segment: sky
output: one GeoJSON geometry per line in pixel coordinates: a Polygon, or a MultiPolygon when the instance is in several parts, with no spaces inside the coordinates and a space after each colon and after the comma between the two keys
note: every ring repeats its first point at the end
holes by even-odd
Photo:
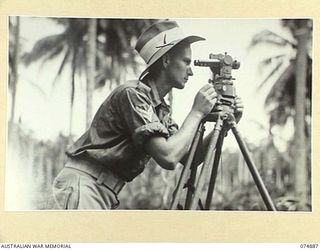
{"type": "MultiPolygon", "coordinates": [[[[249,51],[248,46],[253,36],[263,30],[268,29],[290,39],[290,33],[281,27],[279,19],[175,19],[187,34],[199,35],[206,38],[206,40],[192,44],[193,59],[207,59],[210,53],[227,53],[240,62],[242,66],[237,70],[233,70],[233,75],[236,79],[234,83],[238,95],[242,98],[245,108],[243,117],[239,124],[239,128],[243,135],[251,142],[257,144],[268,135],[268,117],[263,106],[268,87],[257,93],[257,87],[267,73],[267,69],[261,73],[258,68],[259,63],[262,59],[280,53],[275,47],[261,46],[249,51]],[[261,125],[267,129],[261,129],[261,125]]],[[[20,66],[16,108],[17,118],[25,129],[31,132],[36,137],[44,140],[53,139],[60,133],[68,135],[70,104],[70,82],[67,71],[53,88],[51,84],[58,69],[59,60],[57,60],[40,68],[37,64],[26,68],[20,66]]],[[[209,81],[210,73],[209,68],[193,67],[194,76],[190,78],[184,90],[173,90],[173,119],[181,125],[191,108],[194,97],[199,89],[209,81]]],[[[23,45],[22,51],[29,51],[37,40],[45,36],[62,32],[62,27],[58,26],[44,18],[23,17],[21,21],[21,33],[23,45]]],[[[85,108],[86,104],[85,89],[85,81],[79,79],[80,83],[76,91],[73,122],[73,133],[79,137],[85,130],[85,108]]],[[[94,110],[96,110],[110,92],[107,87],[94,93],[94,110]]],[[[293,131],[290,126],[283,130],[277,132],[283,137],[289,137],[293,131]]],[[[225,146],[234,147],[236,141],[232,138],[226,141],[225,146]]],[[[127,77],[127,81],[136,77],[132,75],[127,77]]],[[[207,124],[208,130],[212,128],[214,124],[207,124]]],[[[8,100],[10,104],[10,94],[8,100]]]]}

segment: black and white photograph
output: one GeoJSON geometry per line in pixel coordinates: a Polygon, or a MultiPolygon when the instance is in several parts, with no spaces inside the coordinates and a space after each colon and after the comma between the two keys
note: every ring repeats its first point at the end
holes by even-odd
{"type": "Polygon", "coordinates": [[[259,211],[313,212],[311,145],[313,62],[313,18],[302,18],[131,18],[10,15],[7,20],[8,34],[7,130],[5,177],[5,211],[64,210],[152,210],[259,211]]]}

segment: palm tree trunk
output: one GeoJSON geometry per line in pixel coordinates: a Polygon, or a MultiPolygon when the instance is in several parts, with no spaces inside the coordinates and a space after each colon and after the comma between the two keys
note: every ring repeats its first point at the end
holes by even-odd
{"type": "Polygon", "coordinates": [[[75,93],[75,83],[76,65],[77,57],[76,48],[74,48],[73,51],[72,61],[71,77],[71,88],[70,105],[70,112],[69,129],[69,143],[72,142],[72,138],[73,120],[73,109],[75,93]]]}
{"type": "MultiPolygon", "coordinates": [[[[306,85],[307,63],[307,48],[308,34],[309,32],[305,24],[301,27],[299,24],[300,27],[296,29],[295,36],[298,43],[296,65],[295,103],[295,108],[296,112],[294,120],[295,124],[295,152],[294,156],[295,172],[295,191],[297,196],[301,197],[302,201],[307,201],[309,188],[308,185],[308,171],[307,166],[305,128],[305,116],[306,94],[306,85]]],[[[304,22],[304,20],[300,20],[300,22],[304,22]]]]}
{"type": "Polygon", "coordinates": [[[16,18],[16,23],[14,35],[14,51],[13,62],[13,66],[12,73],[13,71],[12,90],[12,101],[11,114],[10,121],[13,122],[14,120],[15,113],[16,95],[18,79],[18,63],[19,53],[20,33],[20,19],[18,15],[16,18]]]}
{"type": "Polygon", "coordinates": [[[172,117],[173,107],[173,93],[172,89],[169,93],[168,100],[170,107],[170,114],[172,117]]]}
{"type": "Polygon", "coordinates": [[[91,122],[93,110],[92,105],[93,94],[95,81],[95,73],[96,45],[97,20],[95,19],[89,19],[88,38],[87,60],[87,96],[86,125],[87,129],[89,127],[91,122]]]}

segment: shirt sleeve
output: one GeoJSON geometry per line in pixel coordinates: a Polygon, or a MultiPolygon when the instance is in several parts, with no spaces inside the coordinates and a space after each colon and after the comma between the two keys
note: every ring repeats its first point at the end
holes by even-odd
{"type": "Polygon", "coordinates": [[[150,100],[145,94],[139,92],[133,88],[125,88],[121,93],[119,106],[121,115],[136,147],[139,150],[143,150],[143,146],[146,139],[155,136],[161,136],[167,138],[171,135],[165,125],[161,123],[155,112],[150,100]]]}
{"type": "Polygon", "coordinates": [[[168,116],[167,114],[163,119],[163,122],[168,131],[170,136],[178,132],[179,128],[178,124],[172,119],[170,114],[168,112],[168,116]]]}

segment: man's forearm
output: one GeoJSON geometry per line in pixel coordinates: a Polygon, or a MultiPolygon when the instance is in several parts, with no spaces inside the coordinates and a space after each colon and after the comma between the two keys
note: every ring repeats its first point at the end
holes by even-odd
{"type": "MultiPolygon", "coordinates": [[[[194,164],[198,165],[202,163],[207,152],[207,149],[209,145],[210,139],[213,133],[213,131],[211,131],[202,141],[202,142],[198,147],[195,155],[194,164]]],[[[189,155],[187,152],[186,155],[182,158],[181,162],[184,166],[186,163],[189,155]]]]}
{"type": "Polygon", "coordinates": [[[169,169],[173,169],[174,167],[182,158],[188,151],[196,132],[203,115],[195,111],[191,110],[178,132],[167,139],[160,137],[155,137],[148,140],[146,149],[151,156],[161,165],[165,168],[169,169]]]}
{"type": "Polygon", "coordinates": [[[174,155],[180,160],[188,151],[195,135],[202,117],[202,116],[198,114],[195,112],[191,111],[185,120],[179,131],[174,135],[169,138],[168,137],[167,143],[168,141],[169,150],[173,152],[174,155]]]}

